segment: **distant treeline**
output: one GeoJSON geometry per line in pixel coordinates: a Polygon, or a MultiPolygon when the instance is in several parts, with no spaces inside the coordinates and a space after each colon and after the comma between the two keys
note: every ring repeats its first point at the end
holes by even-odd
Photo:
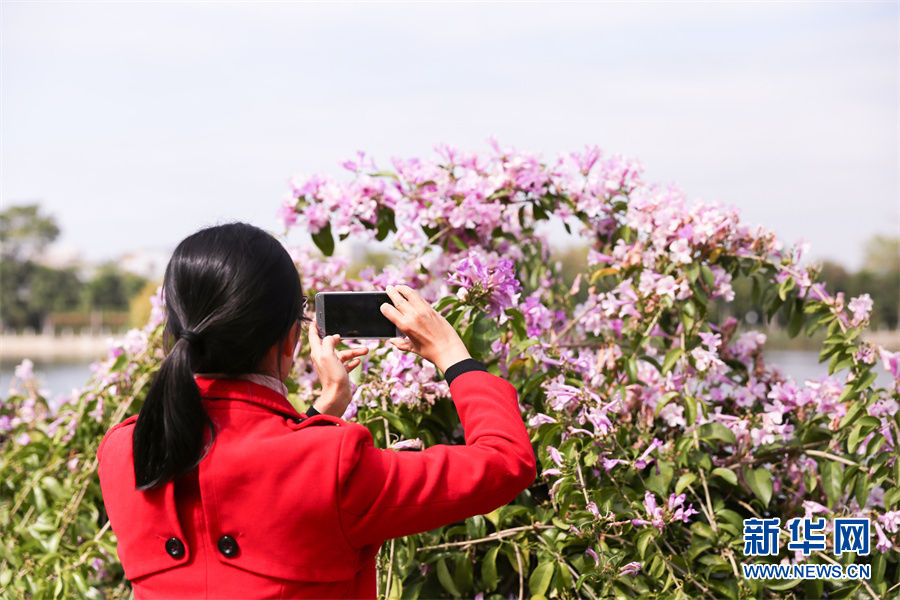
{"type": "MultiPolygon", "coordinates": [[[[148,282],[145,278],[119,269],[114,262],[98,267],[89,277],[82,277],[76,268],[58,269],[41,264],[41,256],[46,247],[59,236],[60,230],[52,217],[41,215],[37,204],[10,206],[0,213],[0,320],[3,330],[43,329],[51,314],[64,313],[58,321],[73,321],[73,314],[83,314],[85,323],[96,322],[98,313],[128,313],[131,299],[143,291],[148,282]]],[[[121,317],[104,317],[104,321],[119,322],[121,317]]]]}

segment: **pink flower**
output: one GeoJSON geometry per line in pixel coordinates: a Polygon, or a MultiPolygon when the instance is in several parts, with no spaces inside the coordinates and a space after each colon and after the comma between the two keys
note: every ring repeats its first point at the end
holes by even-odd
{"type": "Polygon", "coordinates": [[[603,467],[606,472],[608,472],[617,465],[626,461],[619,459],[611,459],[603,458],[602,461],[603,467]]]}
{"type": "Polygon", "coordinates": [[[802,505],[805,511],[804,518],[810,518],[813,514],[826,513],[831,513],[832,511],[826,507],[816,502],[812,501],[804,501],[802,505]]]}
{"type": "Polygon", "coordinates": [[[21,380],[30,380],[33,376],[33,370],[34,364],[32,360],[25,358],[20,364],[16,366],[14,371],[15,377],[21,380]]]}
{"type": "Polygon", "coordinates": [[[878,520],[884,524],[884,529],[891,533],[896,533],[900,528],[900,510],[886,512],[878,517],[878,520]]]}
{"type": "Polygon", "coordinates": [[[422,450],[424,446],[423,441],[418,438],[413,438],[415,439],[402,440],[391,445],[391,448],[395,450],[422,450]]]}
{"type": "Polygon", "coordinates": [[[504,311],[517,305],[521,286],[515,276],[514,262],[509,259],[499,259],[484,254],[478,250],[470,250],[463,259],[458,262],[452,270],[448,283],[460,286],[460,292],[464,292],[463,298],[470,303],[476,304],[482,301],[486,301],[489,317],[498,318],[499,324],[503,324],[508,318],[504,311]]]}
{"type": "Polygon", "coordinates": [[[647,460],[649,454],[657,448],[663,445],[663,442],[655,438],[653,438],[650,444],[635,462],[634,467],[639,470],[643,469],[655,459],[647,460]]]}
{"type": "Polygon", "coordinates": [[[585,552],[585,554],[593,559],[595,563],[595,567],[599,566],[599,558],[595,551],[590,547],[588,547],[585,552]]]}
{"type": "Polygon", "coordinates": [[[655,496],[648,489],[645,493],[644,506],[650,518],[650,523],[662,531],[665,524],[663,511],[661,507],[657,506],[655,496]]]}
{"type": "Polygon", "coordinates": [[[892,549],[892,544],[889,538],[885,534],[877,520],[873,524],[875,528],[878,540],[876,547],[880,552],[885,553],[892,549]]]}
{"type": "Polygon", "coordinates": [[[619,576],[631,575],[633,576],[637,574],[641,569],[642,565],[640,562],[631,562],[621,567],[619,572],[619,576]]]}
{"type": "Polygon", "coordinates": [[[528,426],[534,428],[543,424],[554,423],[558,422],[554,418],[542,413],[537,413],[530,417],[528,422],[528,426]]]}
{"type": "Polygon", "coordinates": [[[873,306],[873,300],[867,292],[861,295],[850,300],[848,307],[852,314],[852,318],[850,324],[852,327],[856,327],[860,325],[869,318],[870,312],[873,306]]]}
{"type": "Polygon", "coordinates": [[[879,352],[883,362],[884,367],[892,376],[896,381],[900,381],[900,352],[891,352],[882,347],[879,347],[879,352]]]}
{"type": "Polygon", "coordinates": [[[556,464],[558,466],[562,467],[564,464],[563,458],[560,452],[556,448],[551,446],[547,446],[547,450],[551,458],[556,464]]]}

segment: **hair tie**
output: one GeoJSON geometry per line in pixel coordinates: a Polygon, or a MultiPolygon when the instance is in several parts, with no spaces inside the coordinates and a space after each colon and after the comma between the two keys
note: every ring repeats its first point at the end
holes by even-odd
{"type": "Polygon", "coordinates": [[[199,335],[193,331],[186,329],[182,329],[178,337],[187,341],[189,345],[193,346],[197,346],[200,342],[199,335]]]}

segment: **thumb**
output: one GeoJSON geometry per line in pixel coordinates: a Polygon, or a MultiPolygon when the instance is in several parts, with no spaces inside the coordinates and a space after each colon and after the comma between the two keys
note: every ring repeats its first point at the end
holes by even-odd
{"type": "Polygon", "coordinates": [[[413,349],[409,340],[405,338],[396,337],[389,340],[393,345],[399,349],[407,351],[413,349]]]}

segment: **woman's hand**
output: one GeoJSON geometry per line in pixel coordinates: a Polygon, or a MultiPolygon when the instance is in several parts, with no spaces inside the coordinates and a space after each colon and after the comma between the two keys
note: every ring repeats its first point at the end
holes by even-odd
{"type": "Polygon", "coordinates": [[[340,340],[340,336],[336,334],[320,339],[315,321],[309,325],[310,356],[315,370],[322,386],[322,392],[318,399],[313,403],[313,407],[321,413],[339,417],[343,415],[351,400],[349,372],[361,363],[359,357],[368,352],[368,348],[362,347],[339,351],[334,348],[340,340]]]}
{"type": "Polygon", "coordinates": [[[416,353],[433,363],[443,373],[456,362],[471,357],[460,337],[451,324],[418,294],[415,290],[406,285],[388,286],[386,290],[393,304],[385,303],[380,306],[382,314],[394,323],[407,337],[403,338],[391,338],[391,343],[399,349],[416,353]]]}

